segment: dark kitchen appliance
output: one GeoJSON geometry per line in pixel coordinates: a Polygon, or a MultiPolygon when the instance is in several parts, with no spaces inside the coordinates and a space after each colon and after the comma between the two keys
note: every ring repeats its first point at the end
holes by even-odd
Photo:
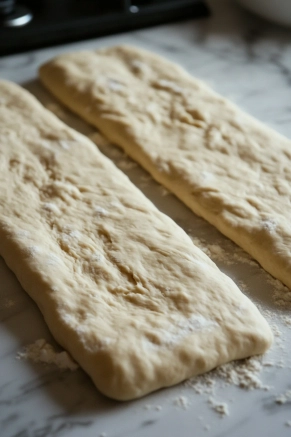
{"type": "Polygon", "coordinates": [[[124,31],[178,20],[209,16],[209,10],[204,1],[198,0],[22,0],[18,1],[12,0],[0,0],[0,54],[6,54],[43,46],[55,44],[124,31]]]}

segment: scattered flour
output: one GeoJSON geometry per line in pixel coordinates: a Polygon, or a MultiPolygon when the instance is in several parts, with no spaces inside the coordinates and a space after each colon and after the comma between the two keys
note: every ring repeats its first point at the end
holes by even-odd
{"type": "Polygon", "coordinates": [[[283,319],[278,314],[273,311],[267,309],[258,304],[257,305],[257,306],[259,310],[266,319],[268,322],[272,330],[274,336],[275,342],[278,346],[279,345],[281,341],[282,344],[282,332],[277,323],[278,319],[282,321],[283,323],[283,319]]]}
{"type": "Polygon", "coordinates": [[[144,409],[149,410],[161,411],[162,410],[162,406],[160,405],[156,405],[146,404],[144,407],[144,409]]]}
{"type": "Polygon", "coordinates": [[[205,253],[213,260],[217,262],[222,262],[228,265],[232,265],[236,263],[242,263],[247,264],[253,266],[258,266],[257,262],[252,259],[250,255],[249,255],[239,247],[236,245],[233,251],[226,250],[217,244],[208,244],[205,240],[194,237],[191,234],[190,236],[194,244],[198,247],[205,253]]]}
{"type": "Polygon", "coordinates": [[[263,384],[259,377],[261,371],[263,366],[262,362],[262,358],[258,356],[256,356],[240,361],[234,361],[221,366],[216,369],[215,372],[218,377],[224,380],[227,384],[231,384],[248,390],[257,389],[263,389],[268,391],[269,387],[263,384]]]}
{"type": "Polygon", "coordinates": [[[280,405],[287,403],[287,402],[291,402],[291,390],[287,390],[286,392],[276,397],[275,402],[278,404],[282,404],[280,405]]]}
{"type": "Polygon", "coordinates": [[[289,310],[291,309],[291,291],[282,283],[278,280],[274,278],[270,275],[268,275],[268,277],[267,281],[273,288],[273,301],[277,307],[284,309],[289,310]]]}
{"type": "Polygon", "coordinates": [[[221,402],[216,400],[212,397],[211,396],[208,400],[209,403],[213,409],[215,411],[221,416],[227,416],[229,415],[229,411],[228,406],[225,402],[221,402]]]}
{"type": "Polygon", "coordinates": [[[291,328],[291,317],[289,316],[283,316],[281,317],[283,324],[284,322],[284,325],[290,328],[291,328]]]}
{"type": "Polygon", "coordinates": [[[190,405],[190,403],[189,399],[185,396],[177,396],[179,397],[175,398],[173,402],[174,404],[175,405],[184,409],[188,409],[190,405]]]}
{"type": "MultiPolygon", "coordinates": [[[[200,239],[191,235],[191,232],[189,235],[195,245],[201,249],[205,253],[215,262],[220,262],[226,265],[233,265],[237,263],[243,263],[252,266],[258,266],[258,263],[254,260],[244,250],[237,246],[233,245],[232,250],[226,249],[217,244],[211,244],[207,243],[204,239],[200,239]]],[[[272,287],[272,298],[275,305],[279,308],[287,310],[291,310],[291,291],[282,283],[278,280],[274,278],[266,272],[265,273],[267,276],[267,281],[272,287]]],[[[247,287],[244,283],[243,287],[246,289],[247,287]]],[[[291,327],[291,321],[290,324],[291,327]]]]}
{"type": "Polygon", "coordinates": [[[196,393],[201,394],[214,394],[214,387],[218,380],[222,381],[225,385],[233,385],[247,390],[258,389],[266,390],[270,387],[265,386],[258,376],[263,368],[262,357],[258,356],[255,356],[244,360],[234,361],[223,365],[206,374],[197,376],[185,382],[185,386],[193,388],[196,393]]]}
{"type": "Polygon", "coordinates": [[[17,353],[17,359],[24,359],[29,360],[35,363],[55,364],[59,368],[63,370],[68,370],[75,371],[79,366],[77,365],[66,351],[58,352],[54,350],[53,346],[47,343],[45,339],[38,339],[34,343],[29,345],[24,348],[24,351],[17,353]]]}
{"type": "Polygon", "coordinates": [[[276,324],[272,323],[272,326],[271,326],[273,333],[275,337],[281,337],[282,333],[282,332],[276,324]]]}
{"type": "Polygon", "coordinates": [[[249,287],[244,282],[240,280],[241,281],[237,281],[237,284],[241,291],[245,293],[249,290],[249,287]]]}
{"type": "Polygon", "coordinates": [[[185,381],[184,385],[191,388],[198,394],[213,394],[215,385],[216,383],[215,377],[213,377],[214,371],[213,371],[195,377],[185,381]]]}

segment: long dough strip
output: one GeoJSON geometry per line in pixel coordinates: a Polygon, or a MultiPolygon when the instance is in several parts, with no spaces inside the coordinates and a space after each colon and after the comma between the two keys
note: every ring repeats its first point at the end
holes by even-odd
{"type": "Polygon", "coordinates": [[[62,55],[40,68],[40,77],[49,90],[71,109],[96,126],[113,142],[120,146],[196,213],[203,217],[252,255],[267,271],[291,288],[291,142],[249,116],[177,66],[153,54],[130,47],[116,47],[103,50],[62,55]]]}
{"type": "Polygon", "coordinates": [[[201,250],[195,247],[188,236],[169,218],[157,210],[114,164],[101,154],[91,141],[69,128],[41,106],[34,97],[16,85],[0,81],[0,253],[18,278],[23,287],[37,303],[54,337],[75,359],[91,377],[100,391],[113,398],[123,400],[135,398],[162,387],[171,385],[228,361],[264,352],[273,341],[269,326],[256,308],[201,250]]]}

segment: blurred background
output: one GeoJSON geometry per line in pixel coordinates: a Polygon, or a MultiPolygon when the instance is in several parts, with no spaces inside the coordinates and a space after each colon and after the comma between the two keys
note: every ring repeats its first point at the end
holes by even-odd
{"type": "Polygon", "coordinates": [[[0,50],[3,55],[32,48],[78,40],[85,38],[104,35],[173,21],[177,21],[187,18],[204,17],[209,15],[209,9],[203,0],[198,0],[19,0],[0,0],[0,50]]]}

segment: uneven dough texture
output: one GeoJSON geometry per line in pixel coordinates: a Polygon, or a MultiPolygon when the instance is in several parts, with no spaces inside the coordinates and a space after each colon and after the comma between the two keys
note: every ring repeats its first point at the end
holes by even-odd
{"type": "Polygon", "coordinates": [[[177,66],[153,54],[130,47],[115,47],[102,50],[62,55],[40,68],[40,76],[44,84],[65,104],[89,122],[95,125],[112,141],[120,146],[197,214],[203,217],[252,255],[267,271],[291,288],[291,142],[249,116],[177,66]]]}
{"type": "Polygon", "coordinates": [[[272,343],[270,328],[255,306],[242,294],[230,278],[220,272],[214,263],[193,244],[188,236],[169,218],[157,210],[115,165],[100,153],[91,141],[69,128],[43,107],[28,93],[16,85],[0,81],[0,252],[25,289],[38,305],[54,337],[89,374],[100,391],[113,398],[123,400],[135,398],[162,387],[174,384],[196,374],[204,372],[230,360],[264,352],[272,343]]]}

